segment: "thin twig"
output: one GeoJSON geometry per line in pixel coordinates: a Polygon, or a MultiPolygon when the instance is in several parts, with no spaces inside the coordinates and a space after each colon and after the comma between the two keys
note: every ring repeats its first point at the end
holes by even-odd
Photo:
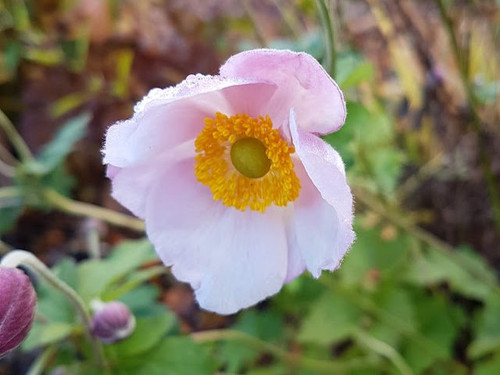
{"type": "Polygon", "coordinates": [[[43,196],[47,202],[55,208],[59,209],[65,212],[79,216],[90,217],[98,219],[113,225],[130,229],[139,232],[144,232],[145,230],[144,222],[134,217],[98,206],[73,200],[64,196],[53,190],[48,189],[43,191],[43,196]]]}
{"type": "Polygon", "coordinates": [[[27,145],[15,127],[2,110],[0,110],[0,127],[3,131],[18,153],[22,161],[26,161],[31,160],[33,156],[27,145]]]}

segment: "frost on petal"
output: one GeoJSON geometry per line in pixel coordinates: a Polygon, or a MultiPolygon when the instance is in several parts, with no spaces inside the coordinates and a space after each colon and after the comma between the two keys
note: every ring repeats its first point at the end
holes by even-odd
{"type": "Polygon", "coordinates": [[[343,95],[335,82],[315,59],[307,53],[298,53],[286,50],[258,49],[240,53],[231,57],[220,69],[221,76],[225,77],[245,79],[255,79],[276,84],[278,89],[268,105],[268,112],[276,122],[278,126],[282,126],[288,121],[289,109],[293,107],[296,112],[297,120],[302,128],[314,133],[326,134],[337,130],[343,125],[346,115],[346,109],[343,95]]]}
{"type": "Polygon", "coordinates": [[[355,237],[352,229],[353,213],[353,200],[351,192],[346,180],[343,163],[337,152],[322,140],[316,136],[300,129],[297,125],[292,110],[290,116],[290,131],[296,151],[306,173],[300,171],[302,187],[301,194],[295,205],[295,211],[290,223],[289,229],[295,230],[295,240],[291,243],[301,248],[308,270],[317,278],[323,268],[332,270],[338,267],[341,260],[350,247],[355,237]]]}
{"type": "Polygon", "coordinates": [[[179,163],[164,175],[160,183],[154,187],[150,194],[146,216],[146,225],[149,237],[164,263],[172,266],[172,272],[179,280],[190,283],[195,290],[197,299],[202,308],[223,314],[229,314],[254,304],[279,291],[285,279],[287,266],[286,240],[283,222],[280,215],[272,210],[266,215],[253,211],[242,212],[235,209],[225,207],[222,203],[213,201],[211,193],[207,187],[197,182],[192,173],[194,165],[192,159],[179,163]],[[175,175],[175,184],[169,182],[167,175],[175,175]]]}
{"type": "Polygon", "coordinates": [[[162,90],[154,88],[136,107],[133,117],[125,121],[120,121],[109,128],[106,135],[106,141],[103,150],[104,157],[102,162],[121,168],[141,163],[155,157],[165,151],[171,149],[180,143],[194,139],[204,126],[204,118],[213,117],[216,112],[222,112],[230,115],[238,112],[257,113],[259,108],[271,97],[275,89],[273,85],[246,80],[236,79],[222,79],[215,76],[202,76],[193,83],[187,80],[175,87],[162,90]]]}

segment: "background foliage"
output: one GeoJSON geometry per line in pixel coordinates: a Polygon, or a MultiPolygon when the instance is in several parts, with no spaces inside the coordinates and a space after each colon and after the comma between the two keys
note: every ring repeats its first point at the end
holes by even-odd
{"type": "Polygon", "coordinates": [[[288,0],[245,1],[227,0],[187,1],[65,0],[3,0],[0,4],[0,117],[3,132],[0,139],[0,226],[3,253],[11,248],[26,248],[41,258],[89,304],[94,299],[125,301],[137,318],[137,328],[130,338],[103,348],[110,368],[102,370],[95,365],[72,307],[61,294],[39,281],[36,324],[20,351],[0,360],[0,373],[15,374],[203,374],[463,374],[496,375],[500,372],[500,298],[498,278],[500,263],[500,162],[499,95],[500,91],[498,1],[433,0],[419,1],[371,0],[334,1],[288,0]],[[191,72],[216,73],[220,62],[236,51],[263,46],[307,51],[320,60],[344,91],[349,115],[343,129],[324,138],[342,154],[356,201],[356,242],[338,271],[315,280],[306,274],[286,286],[277,296],[235,316],[221,317],[198,310],[189,287],[176,282],[158,262],[150,244],[141,238],[142,223],[108,210],[122,210],[110,197],[99,155],[104,129],[116,120],[129,117],[134,103],[152,87],[164,87],[178,82],[191,72]],[[17,132],[3,112],[16,124],[17,132]]]}

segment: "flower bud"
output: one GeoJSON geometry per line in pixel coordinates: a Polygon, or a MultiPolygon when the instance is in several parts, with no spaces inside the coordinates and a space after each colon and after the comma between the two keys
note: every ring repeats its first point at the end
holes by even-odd
{"type": "Polygon", "coordinates": [[[36,298],[36,294],[32,285],[26,274],[17,268],[13,268],[0,266],[0,356],[17,347],[24,339],[27,335],[31,327],[34,317],[36,298]]]}
{"type": "Polygon", "coordinates": [[[95,313],[92,320],[92,332],[96,338],[105,343],[113,343],[121,340],[129,336],[133,331],[135,327],[135,318],[126,305],[118,301],[111,301],[113,302],[105,303],[97,302],[93,304],[95,309],[95,313]]]}

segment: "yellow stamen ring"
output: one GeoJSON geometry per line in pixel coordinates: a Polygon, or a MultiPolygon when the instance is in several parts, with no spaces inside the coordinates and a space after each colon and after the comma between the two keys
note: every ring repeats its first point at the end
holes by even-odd
{"type": "Polygon", "coordinates": [[[290,155],[296,151],[282,138],[277,129],[273,129],[270,116],[253,118],[246,114],[239,114],[229,117],[217,111],[214,118],[208,118],[204,120],[205,126],[195,140],[196,156],[195,174],[198,181],[206,185],[211,189],[214,200],[221,200],[224,205],[244,211],[248,208],[262,212],[270,205],[285,206],[299,197],[300,182],[294,171],[294,166],[290,155]]]}

